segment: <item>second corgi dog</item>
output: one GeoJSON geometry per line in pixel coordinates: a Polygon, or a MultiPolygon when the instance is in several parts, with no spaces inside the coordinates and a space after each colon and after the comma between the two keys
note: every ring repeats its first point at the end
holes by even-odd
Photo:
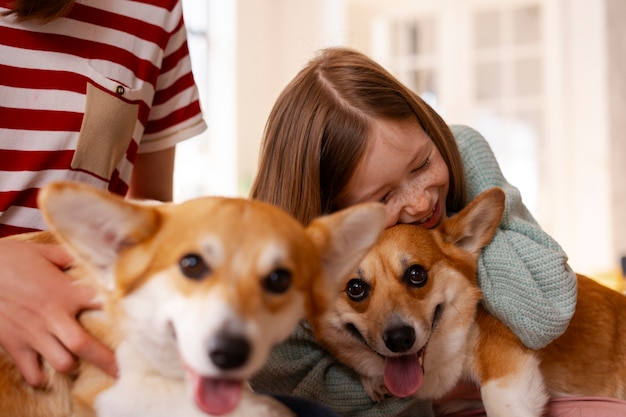
{"type": "MultiPolygon", "coordinates": [[[[604,396],[626,399],[626,297],[580,275],[577,310],[566,333],[544,349],[536,351],[526,348],[510,330],[480,305],[481,295],[476,279],[477,260],[481,250],[493,237],[503,214],[505,197],[503,191],[496,188],[483,193],[456,215],[446,220],[436,229],[428,230],[412,225],[399,225],[386,230],[378,243],[363,260],[355,273],[344,280],[343,292],[327,312],[313,321],[312,325],[320,342],[341,361],[357,371],[366,390],[375,401],[387,395],[402,397],[413,395],[428,400],[440,399],[462,380],[478,383],[486,414],[491,417],[540,417],[550,395],[604,396]]],[[[437,413],[457,411],[471,405],[463,402],[447,402],[437,413]]]]}
{"type": "MultiPolygon", "coordinates": [[[[284,416],[292,414],[279,402],[252,392],[245,383],[264,363],[272,347],[290,334],[299,320],[321,314],[332,300],[344,276],[353,270],[384,228],[385,210],[379,203],[361,205],[315,220],[306,228],[278,208],[257,201],[215,197],[205,197],[179,204],[150,205],[134,203],[84,185],[57,182],[43,189],[38,199],[53,235],[75,255],[76,263],[69,274],[98,290],[104,310],[84,313],[79,317],[85,328],[115,350],[120,376],[115,381],[88,363],[82,363],[77,376],[54,373],[48,366],[48,387],[35,390],[25,383],[8,355],[0,348],[0,417],[66,417],[70,416],[129,417],[197,417],[211,415],[244,416],[284,416]]],[[[49,240],[51,235],[44,233],[26,236],[34,241],[49,240]]]]}

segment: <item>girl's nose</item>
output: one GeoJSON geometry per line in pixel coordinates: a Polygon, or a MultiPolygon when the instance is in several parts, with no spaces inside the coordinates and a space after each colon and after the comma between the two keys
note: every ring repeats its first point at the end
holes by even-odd
{"type": "Polygon", "coordinates": [[[412,223],[421,219],[428,214],[431,208],[431,200],[429,195],[425,190],[420,191],[414,190],[412,192],[403,194],[401,204],[401,208],[398,223],[412,223]]]}

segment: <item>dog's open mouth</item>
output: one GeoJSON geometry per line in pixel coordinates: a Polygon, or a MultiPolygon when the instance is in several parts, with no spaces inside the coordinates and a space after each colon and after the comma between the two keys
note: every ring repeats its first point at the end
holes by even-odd
{"type": "Polygon", "coordinates": [[[424,377],[423,363],[425,350],[423,347],[419,352],[407,355],[391,357],[385,357],[384,374],[384,381],[387,388],[391,394],[397,397],[407,397],[413,394],[419,390],[423,383],[424,377]]]}
{"type": "Polygon", "coordinates": [[[199,409],[205,413],[218,416],[231,412],[239,403],[242,395],[243,381],[213,378],[202,376],[188,369],[188,374],[193,392],[194,399],[199,409]]]}
{"type": "Polygon", "coordinates": [[[350,323],[345,327],[354,337],[382,358],[384,359],[384,381],[387,388],[391,394],[397,397],[407,397],[417,392],[422,385],[424,377],[423,364],[426,344],[418,352],[400,356],[387,356],[383,355],[369,345],[366,340],[358,330],[354,324],[350,323]]]}
{"type": "MultiPolygon", "coordinates": [[[[424,380],[424,355],[431,336],[418,352],[400,356],[383,356],[385,360],[384,371],[384,379],[385,385],[391,394],[397,397],[407,397],[417,392],[423,384],[424,380]]],[[[431,322],[430,336],[438,324],[443,313],[443,305],[439,304],[435,308],[431,322]]]]}

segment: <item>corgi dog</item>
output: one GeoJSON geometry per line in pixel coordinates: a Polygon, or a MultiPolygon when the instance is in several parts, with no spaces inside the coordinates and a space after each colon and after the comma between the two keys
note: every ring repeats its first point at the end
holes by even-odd
{"type": "MultiPolygon", "coordinates": [[[[355,272],[344,279],[343,290],[332,307],[311,322],[319,342],[340,361],[357,371],[369,396],[376,401],[390,395],[400,397],[414,396],[428,400],[440,399],[454,388],[458,382],[469,381],[479,386],[483,404],[489,417],[541,417],[550,395],[602,396],[626,399],[626,297],[583,276],[578,276],[579,294],[576,312],[566,332],[547,347],[537,351],[526,348],[506,326],[483,308],[476,275],[478,258],[482,248],[491,241],[501,220],[505,202],[504,192],[496,187],[480,195],[456,215],[443,221],[436,229],[430,230],[414,225],[398,225],[384,231],[378,243],[364,258],[355,272]]],[[[458,401],[435,402],[435,412],[439,415],[474,407],[481,403],[458,401]]]]}
{"type": "MultiPolygon", "coordinates": [[[[54,183],[41,190],[38,201],[53,237],[64,245],[75,257],[75,265],[68,271],[76,280],[95,287],[103,309],[83,313],[79,318],[84,327],[115,351],[119,372],[118,379],[110,378],[90,363],[82,363],[76,376],[56,373],[47,365],[48,386],[38,390],[26,384],[6,352],[0,350],[0,415],[10,417],[62,417],[72,416],[127,417],[250,416],[288,416],[293,414],[274,398],[253,393],[246,382],[264,363],[272,347],[286,338],[301,319],[321,314],[332,302],[345,275],[355,268],[385,227],[385,208],[377,203],[359,205],[315,220],[306,228],[285,212],[269,204],[240,198],[204,197],[177,204],[142,204],[76,183],[54,183]]],[[[47,231],[27,237],[33,241],[51,240],[47,231]]]]}

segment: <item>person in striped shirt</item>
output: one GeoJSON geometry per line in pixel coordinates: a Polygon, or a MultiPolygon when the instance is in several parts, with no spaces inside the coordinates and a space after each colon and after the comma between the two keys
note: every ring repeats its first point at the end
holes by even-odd
{"type": "MultiPolygon", "coordinates": [[[[197,90],[192,73],[180,0],[0,0],[0,236],[46,229],[36,203],[37,192],[48,182],[59,180],[78,181],[133,198],[171,200],[175,149],[176,143],[201,133],[206,127],[201,112],[197,90]]],[[[93,295],[88,289],[75,286],[62,271],[72,260],[60,247],[4,241],[0,241],[0,345],[13,357],[27,382],[36,387],[46,382],[40,367],[40,357],[45,358],[57,371],[68,372],[76,366],[76,356],[91,361],[113,375],[117,371],[113,354],[84,331],[75,318],[80,310],[98,308],[91,301],[93,295]]]]}

